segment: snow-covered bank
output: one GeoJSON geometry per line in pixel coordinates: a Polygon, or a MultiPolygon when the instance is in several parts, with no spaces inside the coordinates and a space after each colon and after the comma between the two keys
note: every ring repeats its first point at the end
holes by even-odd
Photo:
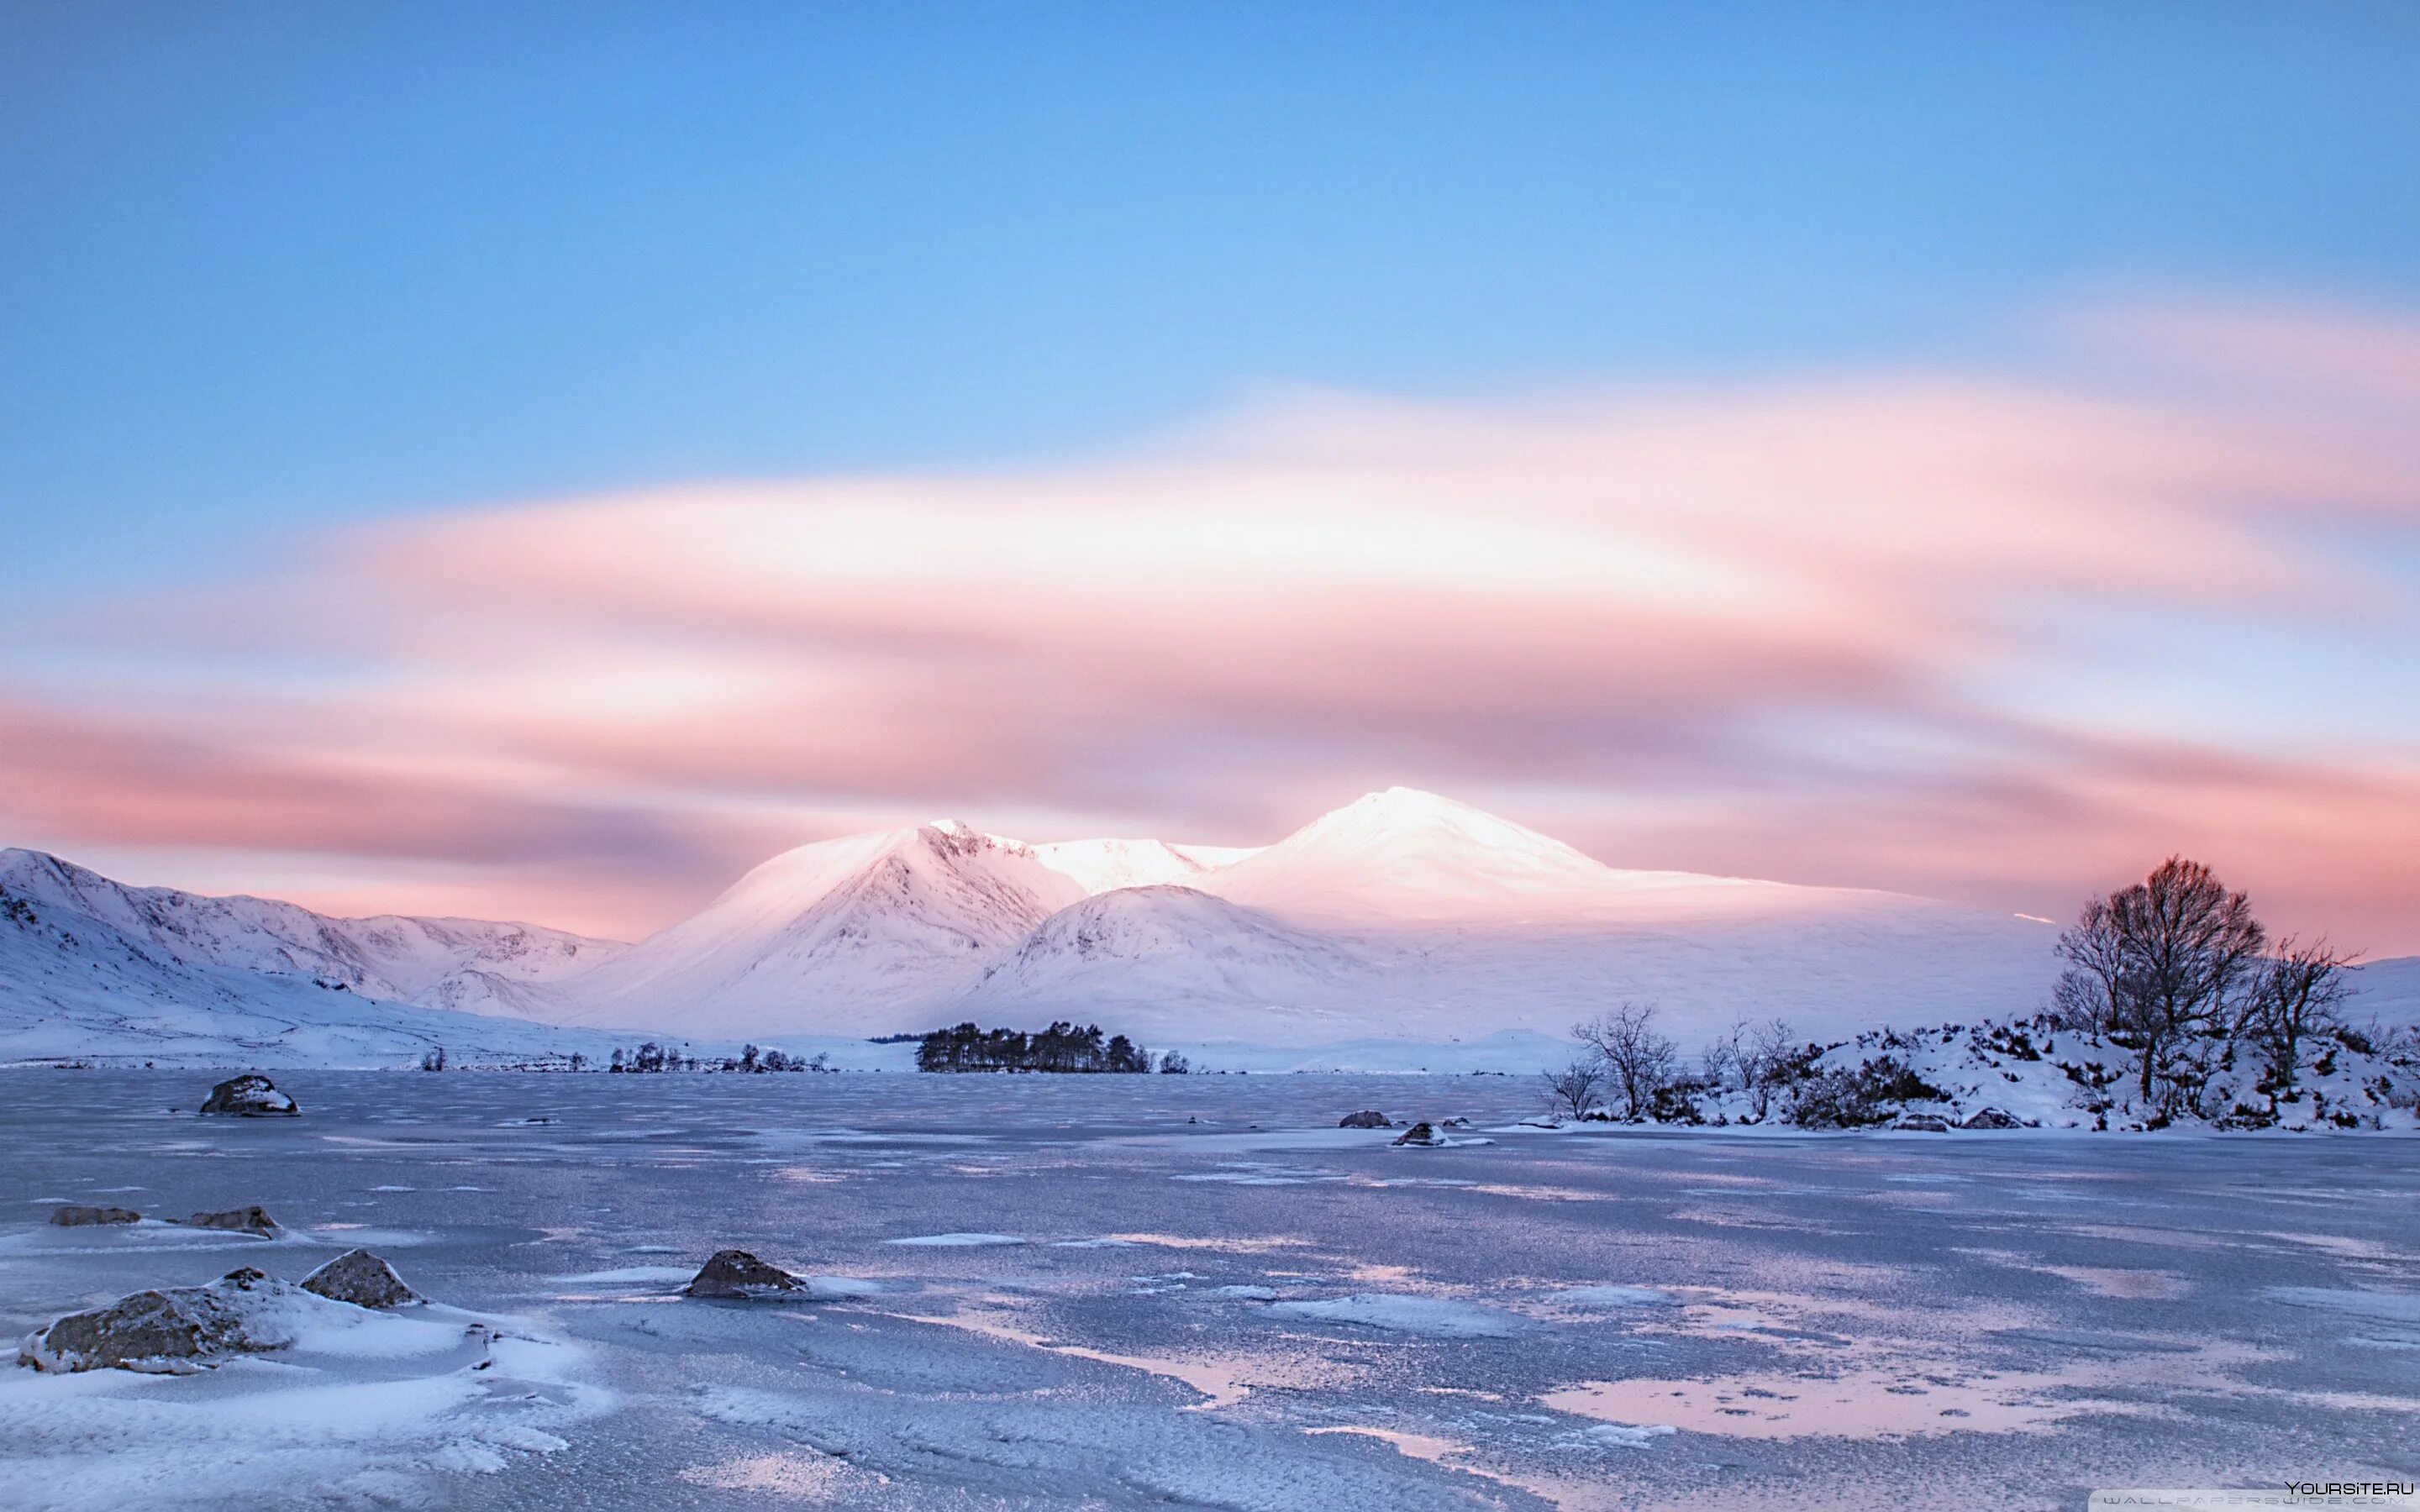
{"type": "Polygon", "coordinates": [[[2163,1082],[2149,1099],[2141,1095],[2135,1049],[2038,1017],[2018,1023],[1941,1026],[1912,1031],[1876,1030],[1827,1047],[1807,1045],[1749,1086],[1735,1076],[1717,1086],[1683,1072],[1655,1098],[1654,1121],[1682,1126],[1781,1124],[1810,1128],[2003,1126],[1995,1114],[2022,1127],[2075,1130],[2140,1130],[2195,1125],[2230,1130],[2271,1129],[2287,1132],[2420,1132],[2420,1041],[2403,1031],[2379,1041],[2350,1028],[2315,1036],[2290,1087],[2276,1085],[2251,1045],[2211,1044],[2201,1078],[2182,1091],[2163,1082]]]}

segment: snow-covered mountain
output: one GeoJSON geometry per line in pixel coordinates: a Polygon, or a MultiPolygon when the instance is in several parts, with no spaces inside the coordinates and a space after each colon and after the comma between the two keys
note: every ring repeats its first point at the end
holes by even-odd
{"type": "Polygon", "coordinates": [[[40,851],[0,849],[0,888],[38,909],[97,920],[157,956],[181,963],[342,984],[359,995],[465,1011],[526,1015],[551,1003],[535,989],[592,968],[628,947],[529,924],[397,916],[346,919],[321,915],[289,903],[241,896],[212,897],[164,887],[130,887],[40,851]]]}
{"type": "Polygon", "coordinates": [[[992,1023],[1078,1017],[1158,1042],[1308,1046],[1379,1038],[1444,1044],[1517,1031],[1560,1036],[1576,1020],[1625,998],[1655,998],[1683,1039],[1747,1016],[1784,1016],[1809,1034],[2038,1008],[2049,987],[2053,931],[2036,922],[1892,894],[1611,868],[1549,838],[1450,800],[1400,787],[1362,798],[1262,849],[1227,850],[1128,840],[1028,845],[952,822],[808,845],[765,864],[701,913],[559,988],[562,1022],[668,1028],[686,1035],[882,1034],[969,1018],[992,1023]]]}
{"type": "MultiPolygon", "coordinates": [[[[484,1015],[704,1041],[805,1042],[911,1031],[969,1018],[996,1025],[1081,1019],[1160,1046],[1230,1050],[1237,1065],[1352,1044],[1352,1064],[1392,1062],[1373,1047],[1551,1044],[1577,1020],[1627,999],[1659,1003],[1667,1031],[1688,1045],[1743,1017],[1785,1019],[1802,1038],[1838,1038],[1874,1027],[2023,1016],[2042,1005],[2055,971],[2052,925],[1902,895],[1609,867],[1545,836],[1434,795],[1396,788],[1359,799],[1261,849],[1097,839],[1030,845],[950,821],[808,844],[761,865],[696,915],[632,947],[522,925],[419,918],[333,919],[287,903],[126,887],[37,852],[0,852],[0,915],[14,902],[41,926],[0,917],[0,1057],[88,1053],[79,1034],[135,1044],[153,1032],[192,1035],[218,1024],[241,1046],[279,1043],[300,1056],[320,1026],[356,1048],[469,1042],[463,1022],[539,1041],[549,1031],[484,1015]]],[[[2420,960],[2381,961],[2356,975],[2353,1018],[2420,1019],[2420,960]]]]}
{"type": "Polygon", "coordinates": [[[1083,883],[1047,863],[1035,848],[944,822],[803,845],[761,865],[691,918],[659,933],[566,986],[563,1022],[670,1029],[712,1037],[797,1031],[864,1035],[931,1026],[932,1010],[1057,912],[1087,896],[1083,883]]]}
{"type": "Polygon", "coordinates": [[[1106,891],[1056,913],[990,965],[945,1011],[945,1016],[991,1024],[1073,1017],[1108,1024],[1159,1043],[1212,1038],[1271,1045],[1297,1045],[1355,1038],[1365,1032],[1350,1007],[1378,983],[1374,960],[1351,941],[1295,929],[1269,914],[1187,887],[1155,886],[1106,891]]]}
{"type": "Polygon", "coordinates": [[[1046,866],[1075,880],[1088,895],[1122,888],[1187,884],[1208,872],[1256,854],[1255,849],[1168,843],[1160,841],[1109,839],[1051,842],[1032,847],[1046,866]]]}
{"type": "Polygon", "coordinates": [[[1196,886],[1233,902],[1300,918],[1393,926],[1541,913],[1561,914],[1588,903],[1624,875],[1554,840],[1450,799],[1401,787],[1368,795],[1315,820],[1279,841],[1206,875],[1196,886]]]}
{"type": "MultiPolygon", "coordinates": [[[[349,926],[369,925],[369,937],[384,938],[398,925],[451,921],[325,919],[290,905],[246,899],[200,899],[162,889],[124,888],[82,870],[12,851],[0,890],[0,1062],[94,1057],[164,1064],[411,1066],[438,1045],[458,1061],[524,1061],[584,1052],[601,1059],[612,1048],[602,1036],[551,1028],[518,1018],[397,1001],[366,989],[374,974],[345,949],[349,926]],[[320,946],[293,941],[291,954],[263,943],[300,916],[329,927],[320,946]]],[[[408,953],[422,969],[424,993],[440,1001],[485,966],[465,965],[430,977],[435,945],[408,953]]],[[[477,925],[442,931],[443,951],[476,951],[466,940],[512,940],[511,926],[477,925]]],[[[516,993],[534,991],[526,951],[512,949],[495,980],[516,993]]],[[[379,978],[377,993],[401,990],[379,978]]],[[[474,995],[492,1003],[496,993],[481,988],[474,995]]]]}

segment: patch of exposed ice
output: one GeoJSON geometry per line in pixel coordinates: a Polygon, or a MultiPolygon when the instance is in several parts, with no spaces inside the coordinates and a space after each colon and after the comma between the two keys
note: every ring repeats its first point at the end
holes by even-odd
{"type": "Polygon", "coordinates": [[[1565,1441],[1590,1446],[1639,1449],[1649,1447],[1655,1439],[1676,1434],[1675,1426],[1660,1424],[1634,1425],[1609,1422],[1595,1425],[1564,1436],[1565,1441]]]}
{"type": "Polygon", "coordinates": [[[687,1283],[695,1273],[695,1267],[671,1266],[635,1266],[552,1276],[549,1279],[554,1284],[571,1286],[600,1285],[648,1285],[687,1283]]]}
{"type": "Polygon", "coordinates": [[[1583,1306],[1625,1308],[1668,1306],[1675,1304],[1677,1300],[1672,1293],[1656,1288],[1621,1285],[1593,1285],[1563,1288],[1555,1293],[1556,1300],[1583,1306]]]}
{"type": "Polygon", "coordinates": [[[1441,1338],[1511,1337],[1533,1326],[1528,1320],[1497,1308],[1456,1300],[1396,1293],[1358,1293],[1340,1298],[1273,1303],[1265,1310],[1269,1316],[1302,1320],[1343,1323],[1441,1338]]]}
{"type": "Polygon", "coordinates": [[[2291,1305],[2328,1310],[2395,1324],[2420,1326],[2420,1292],[2390,1292],[2361,1289],[2300,1287],[2270,1287],[2265,1293],[2270,1297],[2291,1305]]]}
{"type": "Polygon", "coordinates": [[[1211,1171],[1179,1174],[1170,1179],[1182,1182],[1219,1183],[1250,1186],[1283,1186],[1346,1180],[1346,1173],[1318,1168],[1247,1163],[1230,1163],[1211,1171]]]}
{"type": "Polygon", "coordinates": [[[929,1247],[968,1247],[1018,1245],[1028,1242],[1023,1237],[992,1233],[973,1232],[953,1232],[939,1234],[893,1238],[882,1242],[890,1245],[929,1247]]]}

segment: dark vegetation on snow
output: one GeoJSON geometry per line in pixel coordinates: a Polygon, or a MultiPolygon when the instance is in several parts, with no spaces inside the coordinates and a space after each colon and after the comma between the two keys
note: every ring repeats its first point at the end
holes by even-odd
{"type": "MultiPolygon", "coordinates": [[[[1104,1037],[1101,1027],[1059,1021],[1040,1031],[980,1027],[970,1021],[920,1036],[917,1062],[919,1071],[935,1072],[1024,1072],[1068,1073],[1146,1073],[1156,1069],[1153,1055],[1122,1034],[1104,1037]]],[[[1182,1073],[1189,1070],[1183,1057],[1172,1052],[1160,1057],[1156,1068],[1164,1073],[1182,1073]]]]}

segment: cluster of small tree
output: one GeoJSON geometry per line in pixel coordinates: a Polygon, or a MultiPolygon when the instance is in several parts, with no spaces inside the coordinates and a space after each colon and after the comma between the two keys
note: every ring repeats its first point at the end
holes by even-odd
{"type": "Polygon", "coordinates": [[[2206,865],[2171,856],[2138,884],[2089,901],[2055,947],[2066,965],[2054,996],[2057,1024],[2101,1037],[2133,1054],[2133,1089],[2147,1119],[2159,1123],[2181,1115],[2241,1121],[2274,1119],[2280,1104],[2300,1099],[2298,1081],[2306,1057],[2350,1032],[2341,1016],[2354,958],[2320,939],[2272,938],[2243,892],[2227,889],[2206,865]],[[2266,1108],[2210,1106],[2214,1077],[2254,1057],[2266,1108]]]}
{"type": "Polygon", "coordinates": [[[737,1073],[761,1073],[823,1072],[830,1070],[828,1054],[820,1053],[812,1057],[792,1057],[779,1048],[761,1049],[752,1043],[745,1044],[739,1057],[723,1057],[718,1068],[721,1072],[737,1073]]]}
{"type": "MultiPolygon", "coordinates": [[[[1098,1026],[1078,1026],[1061,1020],[1039,1031],[979,1027],[971,1022],[927,1033],[920,1038],[917,1062],[919,1071],[941,1072],[1010,1071],[1076,1073],[1144,1073],[1153,1070],[1152,1055],[1121,1034],[1105,1038],[1098,1026]]],[[[1181,1072],[1190,1069],[1173,1053],[1161,1061],[1162,1072],[1181,1072]]]]}
{"type": "Polygon", "coordinates": [[[1708,1045],[1697,1065],[1687,1064],[1674,1041],[1655,1028],[1659,1010],[1652,1004],[1628,1002],[1573,1027],[1572,1035],[1584,1048],[1566,1066],[1544,1076],[1549,1102],[1554,1110],[1576,1119],[1602,1118],[1619,1122],[1704,1122],[1699,1101],[1703,1095],[1745,1091],[1756,1119],[1767,1118],[1777,1090],[1803,1077],[1821,1047],[1795,1043],[1782,1020],[1738,1021],[1708,1045]]]}
{"type": "Polygon", "coordinates": [[[613,1052],[607,1069],[611,1072],[646,1073],[700,1070],[701,1063],[695,1057],[685,1055],[679,1048],[662,1046],[654,1041],[643,1042],[633,1053],[617,1047],[613,1052]]]}

